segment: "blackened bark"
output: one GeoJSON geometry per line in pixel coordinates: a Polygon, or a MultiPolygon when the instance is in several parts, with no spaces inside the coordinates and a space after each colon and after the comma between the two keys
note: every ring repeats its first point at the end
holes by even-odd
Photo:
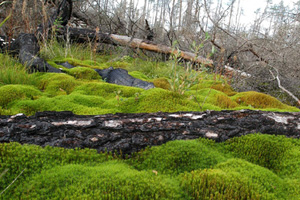
{"type": "Polygon", "coordinates": [[[234,137],[259,132],[264,134],[281,135],[294,138],[300,138],[300,113],[283,113],[243,110],[239,111],[220,111],[167,113],[139,114],[113,114],[94,116],[79,116],[75,115],[70,112],[46,112],[38,113],[34,116],[26,117],[25,115],[5,116],[0,116],[0,142],[15,142],[33,144],[44,146],[48,145],[69,148],[93,148],[99,151],[121,151],[126,154],[138,151],[148,146],[159,145],[172,140],[178,140],[195,139],[201,137],[210,138],[218,142],[222,142],[234,137]]]}

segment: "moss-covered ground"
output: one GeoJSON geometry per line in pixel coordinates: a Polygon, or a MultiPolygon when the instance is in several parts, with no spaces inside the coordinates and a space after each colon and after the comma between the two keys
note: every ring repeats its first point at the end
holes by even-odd
{"type": "MultiPolygon", "coordinates": [[[[296,200],[300,199],[300,144],[299,140],[276,136],[255,134],[229,140],[225,143],[218,143],[205,139],[185,141],[173,141],[163,145],[146,149],[133,155],[128,159],[121,159],[117,155],[102,153],[87,149],[76,150],[47,147],[43,148],[33,145],[22,145],[15,143],[0,144],[0,199],[218,199],[271,199],[279,199],[296,200]]],[[[72,45],[69,50],[55,45],[42,47],[41,54],[52,66],[63,69],[64,73],[60,74],[48,73],[38,73],[30,74],[13,58],[0,53],[0,115],[10,115],[21,113],[32,115],[39,111],[71,111],[76,114],[91,115],[114,113],[168,112],[185,111],[257,109],[261,110],[299,112],[298,108],[289,106],[268,95],[252,91],[238,93],[231,88],[227,79],[218,75],[208,73],[206,69],[195,71],[189,69],[190,65],[181,66],[173,59],[166,62],[151,61],[148,59],[117,55],[97,55],[84,47],[72,45]],[[127,69],[132,76],[154,83],[156,88],[148,90],[105,83],[93,69],[103,69],[111,66],[127,69]],[[67,69],[57,64],[67,61],[77,68],[67,69]]]]}
{"type": "Polygon", "coordinates": [[[275,98],[265,94],[251,91],[238,93],[233,90],[227,82],[226,78],[213,74],[209,74],[204,70],[194,71],[189,69],[190,65],[181,66],[173,59],[166,62],[152,61],[140,58],[134,58],[129,56],[107,55],[97,55],[91,58],[82,47],[80,50],[81,54],[74,52],[79,57],[74,59],[73,54],[62,57],[60,52],[51,56],[47,55],[48,61],[53,67],[62,68],[65,73],[60,74],[50,73],[40,73],[28,74],[21,64],[6,55],[0,54],[0,115],[11,115],[19,113],[23,113],[27,115],[33,115],[39,111],[71,111],[77,114],[91,115],[111,113],[130,113],[192,111],[215,110],[230,109],[234,110],[245,109],[255,109],[275,111],[298,111],[300,110],[282,103],[275,98]],[[106,83],[94,69],[102,69],[111,67],[127,69],[132,76],[146,81],[153,82],[156,88],[148,90],[144,90],[139,88],[122,86],[106,83]],[[77,67],[69,69],[57,64],[67,61],[77,67]]]}
{"type": "Polygon", "coordinates": [[[160,146],[149,148],[137,153],[126,159],[121,159],[116,154],[98,153],[94,150],[86,149],[65,149],[54,147],[41,147],[33,145],[21,145],[17,143],[0,144],[0,191],[2,191],[21,173],[17,180],[0,196],[1,199],[171,199],[222,199],[226,200],[237,199],[267,199],[274,200],[278,199],[295,200],[300,199],[300,140],[290,139],[280,136],[274,136],[258,134],[253,134],[231,140],[224,143],[216,143],[207,139],[201,139],[186,141],[172,141],[160,146]]]}

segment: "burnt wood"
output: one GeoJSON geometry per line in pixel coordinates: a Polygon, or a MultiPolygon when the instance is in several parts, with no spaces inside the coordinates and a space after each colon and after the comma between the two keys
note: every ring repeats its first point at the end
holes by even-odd
{"type": "Polygon", "coordinates": [[[68,148],[92,148],[100,151],[121,151],[125,154],[136,152],[148,146],[159,145],[174,140],[184,140],[195,139],[201,137],[213,139],[219,142],[223,142],[231,138],[258,132],[265,134],[278,135],[283,135],[293,138],[300,138],[300,112],[296,113],[283,113],[245,110],[239,111],[217,111],[195,112],[161,113],[143,114],[112,114],[93,116],[85,116],[75,115],[71,112],[42,112],[38,113],[34,116],[27,116],[20,114],[13,116],[0,116],[0,142],[18,142],[24,144],[34,144],[44,146],[48,145],[52,146],[68,148]]]}

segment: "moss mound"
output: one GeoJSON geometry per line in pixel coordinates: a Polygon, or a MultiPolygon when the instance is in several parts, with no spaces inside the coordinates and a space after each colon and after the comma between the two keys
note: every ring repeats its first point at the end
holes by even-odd
{"type": "Polygon", "coordinates": [[[191,90],[198,90],[206,88],[210,88],[224,93],[229,96],[235,95],[236,93],[232,88],[231,86],[226,83],[221,81],[211,80],[200,80],[198,84],[193,85],[191,88],[191,90]]]}
{"type": "Polygon", "coordinates": [[[253,134],[231,139],[228,141],[226,143],[228,150],[234,153],[238,157],[242,158],[248,161],[259,165],[267,168],[276,172],[280,171],[282,164],[287,153],[294,146],[289,139],[285,138],[285,136],[275,136],[259,134],[253,134]]]}
{"type": "Polygon", "coordinates": [[[250,105],[251,107],[261,109],[269,108],[286,109],[291,109],[291,107],[284,104],[280,102],[280,101],[273,97],[272,96],[257,92],[251,91],[247,92],[245,92],[239,93],[232,97],[232,99],[238,103],[238,104],[248,106],[250,105]]]}
{"type": "Polygon", "coordinates": [[[110,155],[104,154],[99,154],[96,150],[90,149],[84,149],[80,150],[57,148],[48,146],[44,148],[34,145],[21,145],[17,143],[4,143],[0,145],[0,167],[1,173],[6,170],[8,171],[0,178],[0,189],[1,191],[13,181],[19,173],[24,170],[23,174],[19,177],[17,182],[5,193],[7,199],[11,199],[10,194],[14,193],[15,186],[21,182],[24,181],[33,174],[37,173],[38,174],[44,170],[53,168],[55,166],[60,166],[68,164],[83,164],[91,166],[112,159],[110,155]]]}
{"type": "Polygon", "coordinates": [[[212,141],[210,142],[206,140],[200,139],[201,140],[183,141],[175,141],[169,142],[160,146],[151,148],[141,152],[133,159],[131,164],[133,165],[138,169],[154,169],[160,173],[169,174],[177,174],[185,172],[191,172],[192,170],[199,169],[209,168],[214,166],[218,163],[222,162],[226,160],[226,156],[217,150],[216,145],[212,141]]]}
{"type": "Polygon", "coordinates": [[[160,88],[167,90],[169,90],[171,87],[169,81],[165,78],[157,78],[153,80],[153,83],[155,87],[160,88]]]}
{"type": "MultiPolygon", "coordinates": [[[[249,145],[236,145],[238,142],[216,143],[207,139],[203,139],[183,141],[172,141],[160,146],[152,147],[133,155],[130,159],[122,160],[117,156],[109,154],[99,153],[95,150],[79,149],[74,150],[51,147],[44,148],[34,145],[22,145],[15,143],[6,143],[0,144],[0,169],[1,173],[0,184],[0,191],[3,191],[23,170],[23,173],[17,180],[0,198],[7,199],[123,199],[225,199],[254,199],[287,200],[300,198],[300,181],[299,177],[300,159],[300,140],[267,135],[254,134],[236,139],[254,141],[249,145]],[[281,160],[280,170],[269,169],[255,164],[254,154],[263,160],[267,156],[274,156],[269,148],[275,149],[275,147],[268,147],[272,141],[277,142],[277,149],[288,149],[281,156],[272,158],[281,160]],[[259,157],[257,151],[262,152],[263,156],[259,157]],[[259,145],[261,139],[266,146],[259,145]],[[264,153],[264,148],[271,153],[264,153]]],[[[76,96],[73,101],[78,101],[76,96]]]]}
{"type": "Polygon", "coordinates": [[[260,194],[257,188],[254,187],[239,175],[231,172],[225,172],[219,169],[207,169],[203,170],[197,170],[190,173],[185,173],[182,177],[181,183],[183,187],[193,199],[215,199],[222,200],[235,199],[239,200],[248,199],[254,200],[259,199],[270,199],[264,194],[260,194]]]}
{"type": "Polygon", "coordinates": [[[114,84],[111,84],[103,82],[91,82],[89,83],[85,83],[77,87],[74,91],[75,92],[80,94],[96,96],[100,96],[106,99],[111,99],[117,97],[115,96],[130,97],[134,97],[136,93],[140,93],[144,91],[143,89],[132,87],[122,86],[114,84]]]}
{"type": "Polygon", "coordinates": [[[53,199],[124,199],[180,199],[184,198],[181,194],[179,186],[176,182],[164,177],[154,175],[154,173],[145,171],[139,172],[133,169],[127,165],[120,162],[106,162],[105,164],[94,167],[88,167],[80,165],[68,165],[61,167],[54,168],[48,171],[44,171],[40,174],[32,178],[25,187],[19,189],[16,195],[24,199],[42,199],[46,198],[53,199]]]}
{"type": "MultiPolygon", "coordinates": [[[[244,160],[234,158],[219,164],[214,167],[216,169],[220,169],[227,173],[234,173],[239,174],[239,176],[246,180],[253,185],[255,185],[260,194],[268,194],[270,199],[282,199],[286,198],[288,188],[291,188],[291,185],[288,185],[284,180],[274,173],[266,168],[253,164],[244,160]]],[[[292,192],[290,198],[293,196],[292,192]]]]}
{"type": "Polygon", "coordinates": [[[195,110],[199,109],[198,105],[194,102],[190,100],[185,96],[177,94],[177,93],[161,89],[162,88],[153,88],[155,89],[148,90],[143,92],[139,97],[138,103],[136,104],[136,108],[137,112],[148,112],[148,113],[161,111],[162,112],[173,112],[187,110],[195,110]]]}
{"type": "Polygon", "coordinates": [[[101,79],[101,77],[95,70],[85,67],[76,67],[74,68],[65,70],[67,74],[68,74],[76,78],[77,79],[82,79],[93,80],[97,80],[101,79]]]}
{"type": "Polygon", "coordinates": [[[1,107],[5,107],[10,103],[18,100],[25,99],[29,99],[33,100],[39,98],[37,97],[42,96],[42,93],[38,90],[32,86],[20,85],[6,85],[0,87],[0,105],[1,107]]]}

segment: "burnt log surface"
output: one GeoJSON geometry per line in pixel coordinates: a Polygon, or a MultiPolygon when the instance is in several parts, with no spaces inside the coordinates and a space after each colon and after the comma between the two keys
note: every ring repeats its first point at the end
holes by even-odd
{"type": "Polygon", "coordinates": [[[283,135],[293,138],[300,138],[300,112],[296,113],[283,113],[243,110],[239,111],[220,111],[165,113],[139,114],[112,114],[93,116],[85,116],[75,115],[71,112],[40,112],[33,116],[28,117],[22,114],[11,116],[0,116],[0,142],[18,142],[22,144],[34,144],[42,146],[48,145],[52,146],[68,148],[92,148],[101,151],[121,151],[126,154],[136,152],[148,146],[159,145],[174,140],[180,140],[195,139],[201,137],[213,139],[218,142],[222,142],[234,137],[260,132],[264,134],[283,135]]]}

